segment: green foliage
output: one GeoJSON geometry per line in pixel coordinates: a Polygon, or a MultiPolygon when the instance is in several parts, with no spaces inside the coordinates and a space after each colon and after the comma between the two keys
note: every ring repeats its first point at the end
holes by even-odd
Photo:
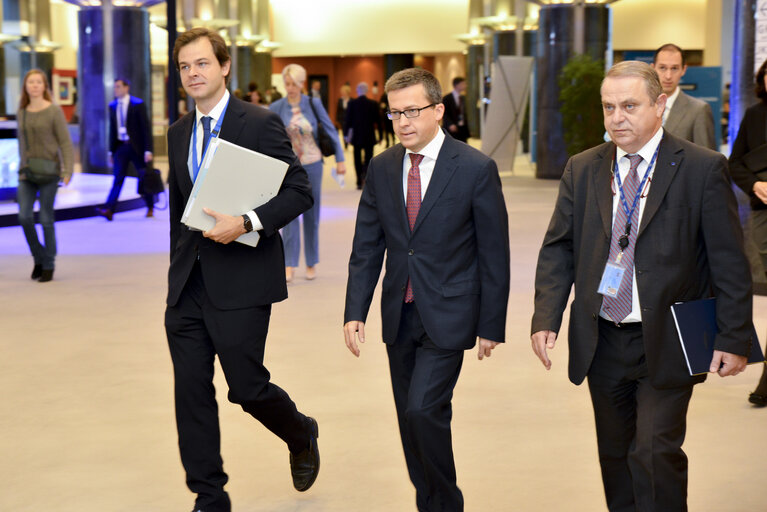
{"type": "Polygon", "coordinates": [[[564,136],[569,155],[573,155],[603,142],[604,127],[600,93],[601,82],[604,77],[604,64],[600,61],[596,61],[587,54],[573,56],[563,68],[558,80],[564,136]]]}

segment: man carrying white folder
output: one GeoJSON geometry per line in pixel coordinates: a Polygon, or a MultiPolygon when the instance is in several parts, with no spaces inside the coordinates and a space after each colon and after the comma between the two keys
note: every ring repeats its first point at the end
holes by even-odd
{"type": "Polygon", "coordinates": [[[225,89],[231,63],[225,42],[216,32],[197,27],[178,36],[174,49],[174,59],[186,93],[196,101],[196,108],[169,128],[170,266],[165,325],[174,368],[176,412],[181,457],[190,490],[197,494],[194,512],[230,512],[231,504],[224,487],[228,478],[222,467],[219,424],[213,379],[214,359],[217,354],[229,386],[229,400],[238,404],[288,445],[294,488],[303,492],[313,484],[319,471],[318,428],[316,420],[300,413],[286,392],[270,382],[270,374],[262,364],[272,303],[287,298],[282,244],[278,230],[313,205],[311,190],[305,170],[298,164],[280,118],[265,109],[237,100],[225,89]],[[236,216],[205,209],[215,220],[215,227],[203,232],[190,230],[180,221],[210,140],[216,137],[290,164],[277,195],[262,205],[236,216]],[[257,247],[231,242],[253,229],[261,235],[257,247]]]}

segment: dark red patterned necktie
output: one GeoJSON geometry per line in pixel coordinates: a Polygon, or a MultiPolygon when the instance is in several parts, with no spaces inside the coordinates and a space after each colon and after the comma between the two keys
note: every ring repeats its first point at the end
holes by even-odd
{"type": "MultiPolygon", "coordinates": [[[[407,191],[407,204],[406,206],[410,229],[413,230],[421,204],[421,186],[419,166],[424,157],[423,155],[410,153],[411,167],[408,174],[407,191]]],[[[414,301],[414,296],[410,279],[409,277],[405,297],[405,302],[410,303],[414,301]]]]}

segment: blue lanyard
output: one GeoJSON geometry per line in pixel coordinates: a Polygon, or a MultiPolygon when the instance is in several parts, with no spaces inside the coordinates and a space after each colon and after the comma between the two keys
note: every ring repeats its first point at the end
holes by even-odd
{"type": "Polygon", "coordinates": [[[659,143],[647,168],[634,197],[632,205],[630,209],[626,200],[620,177],[618,164],[616,157],[614,164],[614,173],[619,190],[621,203],[626,213],[627,217],[625,230],[625,234],[620,237],[619,244],[621,252],[628,246],[631,227],[631,221],[632,217],[640,198],[646,182],[652,170],[660,148],[660,143],[659,143]]]}
{"type": "Polygon", "coordinates": [[[620,194],[621,203],[626,213],[629,222],[637,205],[641,195],[642,191],[652,169],[659,152],[660,144],[659,144],[647,168],[640,184],[636,192],[631,208],[629,209],[625,196],[620,176],[617,159],[614,165],[614,172],[620,194]]]}
{"type": "Polygon", "coordinates": [[[197,176],[204,160],[206,152],[211,140],[217,137],[220,132],[221,127],[231,96],[230,97],[225,105],[214,128],[211,132],[211,136],[206,146],[202,148],[202,156],[198,166],[197,155],[196,133],[197,129],[197,119],[195,119],[193,130],[192,149],[193,147],[192,156],[192,161],[194,176],[197,176]]]}

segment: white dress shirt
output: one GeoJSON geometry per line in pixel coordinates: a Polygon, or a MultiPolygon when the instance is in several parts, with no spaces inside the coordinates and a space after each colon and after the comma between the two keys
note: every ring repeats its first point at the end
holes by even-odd
{"type": "MultiPolygon", "coordinates": [[[[643,158],[637,169],[640,183],[648,167],[663,136],[664,131],[661,127],[650,140],[637,153],[643,158]]],[[[642,322],[640,303],[637,289],[636,270],[635,265],[632,277],[633,281],[632,290],[632,310],[624,319],[622,323],[642,322]]],[[[638,213],[637,226],[631,228],[638,230],[641,224],[644,208],[649,191],[654,170],[657,165],[657,159],[650,172],[642,190],[638,206],[638,213]]],[[[630,169],[630,161],[627,157],[628,153],[618,147],[616,154],[621,182],[624,183],[630,169]]],[[[614,192],[612,212],[614,223],[618,207],[622,208],[620,194],[617,185],[617,180],[613,179],[613,188],[614,192]]],[[[630,209],[634,197],[626,197],[630,209]]],[[[604,312],[599,313],[605,319],[611,320],[604,312]]]]}
{"type": "MultiPolygon", "coordinates": [[[[429,183],[433,173],[437,158],[445,138],[444,133],[440,128],[434,138],[418,153],[424,157],[419,165],[419,170],[421,185],[421,199],[423,200],[429,183]]],[[[409,171],[411,167],[411,163],[410,154],[414,152],[407,148],[403,162],[403,192],[405,199],[407,204],[407,184],[409,171]]]]}
{"type": "Polygon", "coordinates": [[[127,122],[128,108],[130,101],[130,94],[126,94],[121,98],[117,98],[116,109],[120,109],[116,112],[118,131],[118,140],[123,141],[129,141],[129,136],[127,132],[127,122]]]}
{"type": "MultiPolygon", "coordinates": [[[[225,90],[224,94],[217,104],[208,114],[203,114],[196,106],[195,111],[195,120],[197,133],[196,136],[196,145],[194,149],[196,152],[198,165],[202,165],[202,153],[204,134],[204,130],[201,119],[206,115],[211,118],[210,127],[212,132],[217,124],[230,97],[228,90],[225,90]]],[[[263,230],[263,226],[255,211],[242,212],[250,218],[253,227],[253,231],[263,230]]],[[[188,158],[187,162],[190,176],[194,182],[194,174],[192,153],[194,138],[191,139],[188,158]]]]}

